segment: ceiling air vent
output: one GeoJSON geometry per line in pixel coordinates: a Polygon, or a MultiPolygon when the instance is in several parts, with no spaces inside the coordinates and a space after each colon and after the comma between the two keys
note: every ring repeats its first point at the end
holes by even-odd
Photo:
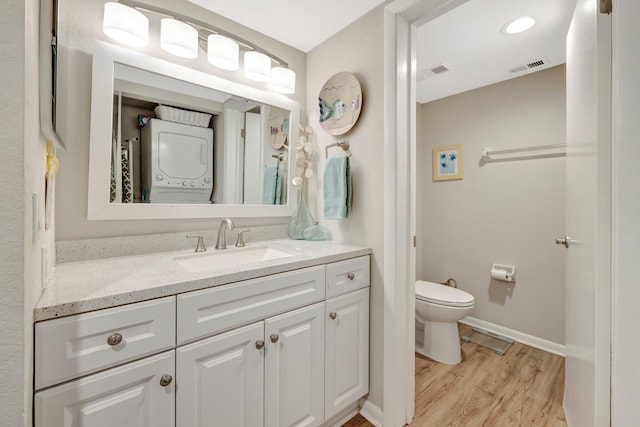
{"type": "Polygon", "coordinates": [[[516,67],[510,69],[509,72],[513,74],[518,73],[525,71],[543,66],[548,64],[548,59],[549,58],[546,57],[539,59],[526,64],[516,67]]]}
{"type": "Polygon", "coordinates": [[[450,70],[444,64],[437,64],[439,65],[434,65],[418,71],[417,74],[417,81],[422,81],[429,77],[441,74],[450,70]]]}

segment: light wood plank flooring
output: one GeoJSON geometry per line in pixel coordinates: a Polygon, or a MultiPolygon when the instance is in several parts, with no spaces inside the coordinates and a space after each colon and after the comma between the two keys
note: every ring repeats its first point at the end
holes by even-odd
{"type": "MultiPolygon", "coordinates": [[[[416,353],[416,404],[415,417],[411,426],[428,427],[567,427],[562,406],[564,383],[564,358],[515,342],[503,357],[490,350],[471,343],[462,342],[463,361],[458,365],[452,366],[437,363],[416,353]]],[[[358,414],[342,427],[369,427],[373,425],[358,414]]],[[[471,331],[468,326],[459,324],[461,335],[471,331]]]]}

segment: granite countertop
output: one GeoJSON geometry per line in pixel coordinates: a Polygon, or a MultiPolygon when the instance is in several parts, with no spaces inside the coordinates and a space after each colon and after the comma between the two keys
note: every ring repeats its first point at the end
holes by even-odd
{"type": "MultiPolygon", "coordinates": [[[[337,261],[370,254],[372,249],[327,241],[318,242],[298,241],[283,239],[248,244],[247,248],[268,245],[273,248],[293,254],[288,257],[229,267],[212,265],[207,271],[190,272],[177,263],[175,258],[191,255],[193,251],[179,251],[60,264],[56,266],[34,311],[34,320],[39,321],[137,302],[235,282],[337,261]]],[[[216,250],[209,250],[206,254],[214,254],[216,250]]],[[[243,249],[230,248],[228,252],[243,249]]]]}

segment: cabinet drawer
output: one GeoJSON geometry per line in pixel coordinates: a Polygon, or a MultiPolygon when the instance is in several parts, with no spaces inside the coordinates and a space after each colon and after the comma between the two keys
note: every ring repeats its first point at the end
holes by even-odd
{"type": "Polygon", "coordinates": [[[325,269],[323,265],[236,283],[180,295],[177,300],[178,320],[177,335],[178,345],[217,333],[299,307],[323,300],[325,296],[325,269]]]}
{"type": "Polygon", "coordinates": [[[329,298],[335,296],[344,294],[370,285],[370,258],[368,255],[361,257],[329,264],[326,267],[327,293],[326,297],[329,298]]]}
{"type": "Polygon", "coordinates": [[[35,327],[35,388],[40,389],[131,360],[175,347],[175,296],[160,299],[37,323],[35,327]]]}

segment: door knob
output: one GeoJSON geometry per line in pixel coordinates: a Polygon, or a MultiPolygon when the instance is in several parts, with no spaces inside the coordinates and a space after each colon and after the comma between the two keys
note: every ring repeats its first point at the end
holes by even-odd
{"type": "Polygon", "coordinates": [[[277,334],[271,334],[270,337],[270,339],[272,343],[276,343],[278,341],[279,337],[279,335],[277,334]]]}
{"type": "Polygon", "coordinates": [[[565,236],[561,238],[556,238],[555,241],[556,244],[565,246],[565,248],[569,248],[570,244],[575,242],[574,240],[570,240],[572,239],[568,236],[565,236]]]}
{"type": "Polygon", "coordinates": [[[264,347],[264,343],[265,344],[263,340],[259,340],[255,342],[256,349],[260,350],[264,347]]]}

